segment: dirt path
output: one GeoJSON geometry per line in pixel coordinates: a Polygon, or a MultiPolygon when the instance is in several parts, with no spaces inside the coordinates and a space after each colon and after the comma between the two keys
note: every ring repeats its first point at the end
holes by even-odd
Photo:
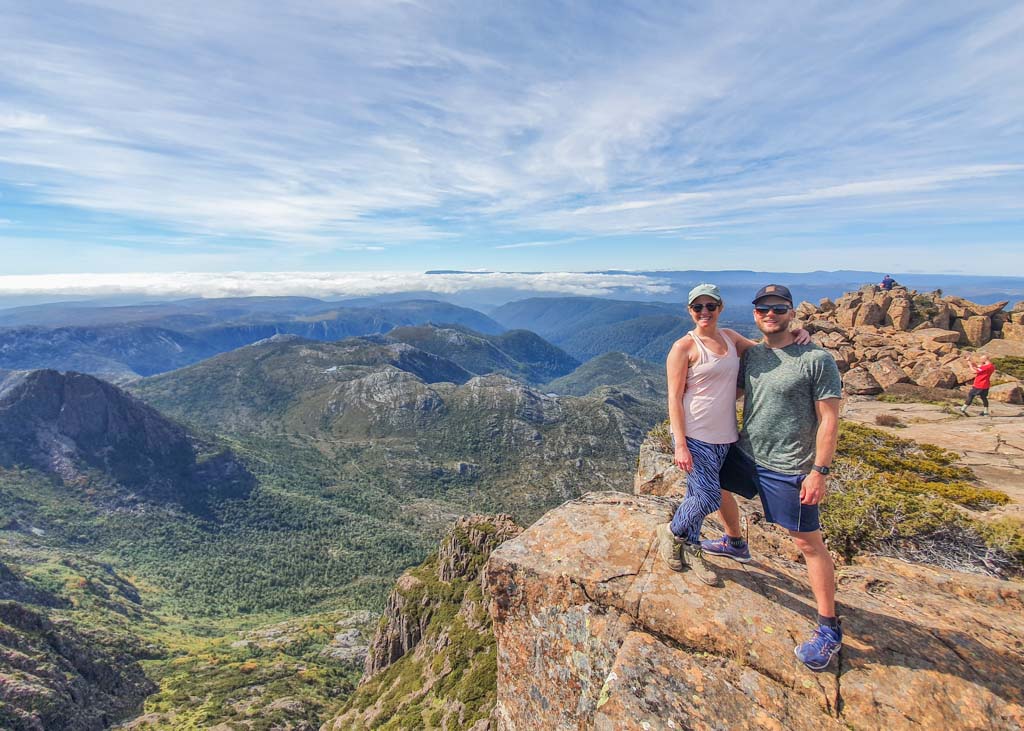
{"type": "MultiPolygon", "coordinates": [[[[853,396],[844,402],[842,414],[843,418],[879,428],[896,436],[935,445],[962,455],[964,464],[969,465],[983,486],[1002,491],[1011,497],[1012,503],[987,512],[988,516],[1011,514],[1024,518],[1024,407],[1005,404],[993,404],[992,417],[965,417],[948,413],[947,407],[928,404],[906,404],[882,402],[853,396]],[[879,413],[897,417],[906,427],[900,428],[878,426],[874,419],[879,413]]],[[[976,405],[970,411],[977,415],[981,410],[976,405]]]]}

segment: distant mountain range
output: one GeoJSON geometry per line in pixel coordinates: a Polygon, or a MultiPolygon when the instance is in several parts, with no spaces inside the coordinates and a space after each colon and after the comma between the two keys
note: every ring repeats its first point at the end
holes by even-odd
{"type": "Polygon", "coordinates": [[[0,312],[0,368],[15,369],[49,368],[87,372],[117,383],[164,372],[279,334],[290,334],[328,342],[355,335],[385,333],[396,327],[434,322],[464,326],[481,333],[498,334],[505,329],[485,314],[443,302],[416,300],[364,307],[330,307],[330,303],[300,298],[245,298],[221,300],[199,300],[139,306],[96,307],[63,304],[22,308],[0,312]]]}

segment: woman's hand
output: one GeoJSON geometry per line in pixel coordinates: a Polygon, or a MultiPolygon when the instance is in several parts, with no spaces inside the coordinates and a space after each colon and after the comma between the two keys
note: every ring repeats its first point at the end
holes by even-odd
{"type": "Polygon", "coordinates": [[[811,342],[811,337],[809,332],[805,328],[800,328],[792,331],[795,343],[801,345],[807,344],[811,342]]]}
{"type": "Polygon", "coordinates": [[[674,462],[677,467],[689,474],[693,468],[693,462],[692,457],[685,443],[676,446],[674,454],[674,462]]]}

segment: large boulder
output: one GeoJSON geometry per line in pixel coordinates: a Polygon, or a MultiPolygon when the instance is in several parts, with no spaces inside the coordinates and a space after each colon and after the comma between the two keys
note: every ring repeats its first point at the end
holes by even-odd
{"type": "Polygon", "coordinates": [[[1008,322],[1003,324],[1001,332],[1003,340],[1024,341],[1024,321],[1020,324],[1012,322],[1008,322]]]}
{"type": "Polygon", "coordinates": [[[978,347],[988,342],[991,338],[991,321],[989,317],[985,316],[971,316],[964,319],[960,318],[953,321],[952,326],[961,336],[959,342],[962,344],[978,347]]]}
{"type": "Polygon", "coordinates": [[[842,376],[843,386],[846,393],[853,395],[874,395],[880,393],[884,390],[882,387],[866,368],[858,366],[849,370],[842,376]]]}
{"type": "Polygon", "coordinates": [[[905,382],[909,380],[907,374],[903,371],[892,357],[885,357],[881,359],[871,362],[866,365],[867,371],[884,390],[897,383],[905,382]]]}
{"type": "Polygon", "coordinates": [[[949,329],[933,328],[918,329],[913,331],[913,337],[916,337],[922,344],[931,343],[956,344],[960,338],[960,333],[949,329]]]}
{"type": "Polygon", "coordinates": [[[917,364],[912,371],[910,378],[916,385],[932,388],[955,388],[958,384],[958,378],[949,367],[938,365],[933,362],[924,361],[917,364]]]}
{"type": "Polygon", "coordinates": [[[638,460],[638,469],[634,479],[634,492],[638,494],[659,496],[680,495],[685,495],[687,487],[687,474],[674,464],[673,456],[663,451],[648,439],[641,445],[638,460]]]}
{"type": "Polygon", "coordinates": [[[899,331],[904,331],[908,329],[911,321],[912,309],[910,301],[903,298],[893,299],[893,301],[886,312],[884,324],[890,326],[899,331]]]}
{"type": "Polygon", "coordinates": [[[954,375],[958,384],[972,383],[976,375],[975,371],[964,357],[957,355],[958,356],[950,360],[945,365],[954,375]]]}
{"type": "Polygon", "coordinates": [[[930,321],[932,327],[945,330],[949,330],[951,326],[952,315],[952,311],[946,303],[942,302],[937,304],[937,312],[932,317],[930,321]]]}
{"type": "Polygon", "coordinates": [[[1024,390],[1019,382],[1010,382],[991,387],[989,394],[989,398],[993,401],[1012,404],[1020,404],[1024,403],[1024,390]]]}
{"type": "Polygon", "coordinates": [[[839,569],[837,579],[847,639],[840,660],[826,672],[812,674],[793,655],[794,642],[809,636],[815,613],[804,565],[784,558],[775,547],[777,538],[753,524],[749,537],[755,561],[745,565],[719,561],[720,585],[711,587],[668,569],[656,550],[655,531],[667,520],[675,502],[653,497],[594,492],[548,513],[531,528],[493,551],[485,572],[498,646],[496,723],[499,729],[845,729],[1019,729],[1024,722],[1024,588],[1018,584],[873,557],[839,569]]]}
{"type": "Polygon", "coordinates": [[[992,357],[1000,357],[1011,356],[1024,357],[1024,340],[1008,339],[1004,337],[1003,339],[993,340],[985,345],[984,351],[992,357]]]}

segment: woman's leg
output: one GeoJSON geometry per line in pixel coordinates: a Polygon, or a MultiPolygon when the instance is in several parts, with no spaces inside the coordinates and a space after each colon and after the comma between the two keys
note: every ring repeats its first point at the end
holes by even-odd
{"type": "Polygon", "coordinates": [[[678,508],[671,523],[671,529],[674,534],[691,545],[700,543],[700,533],[704,518],[719,509],[721,502],[721,488],[719,478],[719,472],[729,446],[709,444],[687,437],[686,442],[693,459],[693,469],[687,477],[687,495],[678,508]]]}

